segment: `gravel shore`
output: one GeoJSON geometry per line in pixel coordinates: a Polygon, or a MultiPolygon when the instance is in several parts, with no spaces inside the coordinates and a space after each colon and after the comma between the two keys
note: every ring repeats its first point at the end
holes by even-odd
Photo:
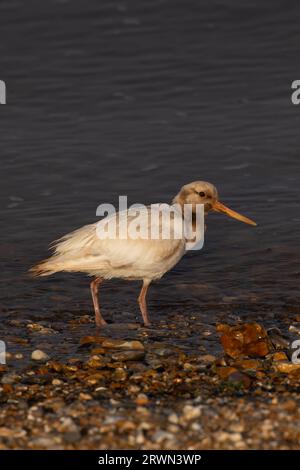
{"type": "Polygon", "coordinates": [[[256,306],[251,309],[242,306],[227,306],[215,308],[214,322],[207,322],[211,312],[193,313],[172,313],[148,329],[135,322],[111,325],[100,331],[95,330],[92,317],[85,315],[77,316],[75,320],[66,312],[64,322],[55,319],[50,322],[40,320],[14,319],[8,314],[1,327],[7,346],[7,364],[1,366],[0,391],[0,449],[300,449],[300,406],[299,392],[300,366],[291,362],[291,342],[300,336],[300,315],[296,308],[287,307],[275,316],[269,307],[256,306]]]}

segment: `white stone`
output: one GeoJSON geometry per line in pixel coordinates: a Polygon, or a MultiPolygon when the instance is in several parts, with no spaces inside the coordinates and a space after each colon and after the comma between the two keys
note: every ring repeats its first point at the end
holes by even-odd
{"type": "Polygon", "coordinates": [[[31,359],[33,360],[40,361],[46,361],[50,358],[49,357],[44,351],[38,349],[34,351],[33,351],[31,355],[31,359]]]}

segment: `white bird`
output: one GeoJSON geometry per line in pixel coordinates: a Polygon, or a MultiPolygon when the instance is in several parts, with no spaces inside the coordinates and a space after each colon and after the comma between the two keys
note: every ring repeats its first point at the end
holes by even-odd
{"type": "MultiPolygon", "coordinates": [[[[118,212],[113,216],[109,216],[101,220],[102,225],[114,219],[116,223],[117,231],[116,236],[98,237],[99,221],[93,224],[87,225],[64,236],[54,243],[54,254],[49,258],[39,263],[30,270],[34,276],[46,276],[60,271],[75,272],[83,272],[90,276],[94,276],[94,280],[90,284],[95,314],[95,321],[97,326],[105,325],[106,323],[100,312],[98,296],[99,285],[106,279],[117,278],[143,281],[138,301],[145,326],[150,324],[147,311],[146,294],[151,281],[159,279],[176,264],[185,254],[187,247],[187,243],[191,241],[183,231],[179,237],[174,237],[176,223],[184,218],[186,204],[190,204],[192,209],[192,221],[196,234],[200,227],[195,226],[194,218],[198,205],[203,205],[205,216],[211,211],[221,212],[250,225],[257,225],[254,221],[235,212],[219,202],[217,189],[212,184],[202,181],[196,181],[182,187],[168,208],[172,210],[175,206],[181,208],[182,212],[175,210],[169,224],[171,228],[171,236],[166,239],[159,237],[155,239],[149,237],[137,236],[133,237],[127,234],[125,238],[120,235],[120,225],[124,218],[130,223],[136,218],[128,212],[118,212]]],[[[147,206],[140,214],[139,222],[145,223],[148,234],[154,228],[158,228],[158,233],[162,233],[162,217],[154,222],[150,215],[151,207],[147,206]]]]}

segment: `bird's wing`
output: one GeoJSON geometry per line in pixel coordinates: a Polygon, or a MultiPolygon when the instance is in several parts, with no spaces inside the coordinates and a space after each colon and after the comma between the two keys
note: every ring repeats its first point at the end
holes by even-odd
{"type": "Polygon", "coordinates": [[[94,224],[87,225],[66,235],[54,243],[55,255],[76,260],[85,259],[84,265],[96,263],[101,258],[108,261],[111,266],[124,266],[137,263],[139,259],[143,263],[150,261],[154,264],[170,257],[179,249],[183,249],[185,241],[180,232],[181,215],[175,212],[168,219],[167,214],[167,204],[165,210],[160,209],[160,216],[156,210],[150,212],[150,207],[140,207],[137,215],[129,211],[119,212],[105,218],[94,224]],[[115,224],[116,230],[115,234],[111,233],[104,237],[103,229],[110,224],[110,230],[115,224]],[[140,233],[134,233],[134,228],[143,227],[140,233]],[[127,231],[122,236],[125,221],[127,224],[127,231]],[[164,226],[161,222],[164,217],[164,226]]]}
{"type": "Polygon", "coordinates": [[[96,223],[92,224],[86,225],[76,230],[71,232],[56,240],[51,244],[51,248],[54,249],[55,255],[64,255],[71,254],[75,256],[77,252],[79,254],[91,248],[95,242],[96,236],[96,223]]]}

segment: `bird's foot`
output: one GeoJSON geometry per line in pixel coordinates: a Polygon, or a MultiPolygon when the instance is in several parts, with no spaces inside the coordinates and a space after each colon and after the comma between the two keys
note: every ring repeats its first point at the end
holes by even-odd
{"type": "Polygon", "coordinates": [[[108,324],[107,323],[101,316],[96,315],[95,318],[95,322],[97,327],[102,327],[108,324]]]}
{"type": "Polygon", "coordinates": [[[96,327],[101,328],[99,327],[103,327],[107,325],[107,322],[105,321],[97,322],[96,320],[95,324],[96,322],[96,327]]]}

